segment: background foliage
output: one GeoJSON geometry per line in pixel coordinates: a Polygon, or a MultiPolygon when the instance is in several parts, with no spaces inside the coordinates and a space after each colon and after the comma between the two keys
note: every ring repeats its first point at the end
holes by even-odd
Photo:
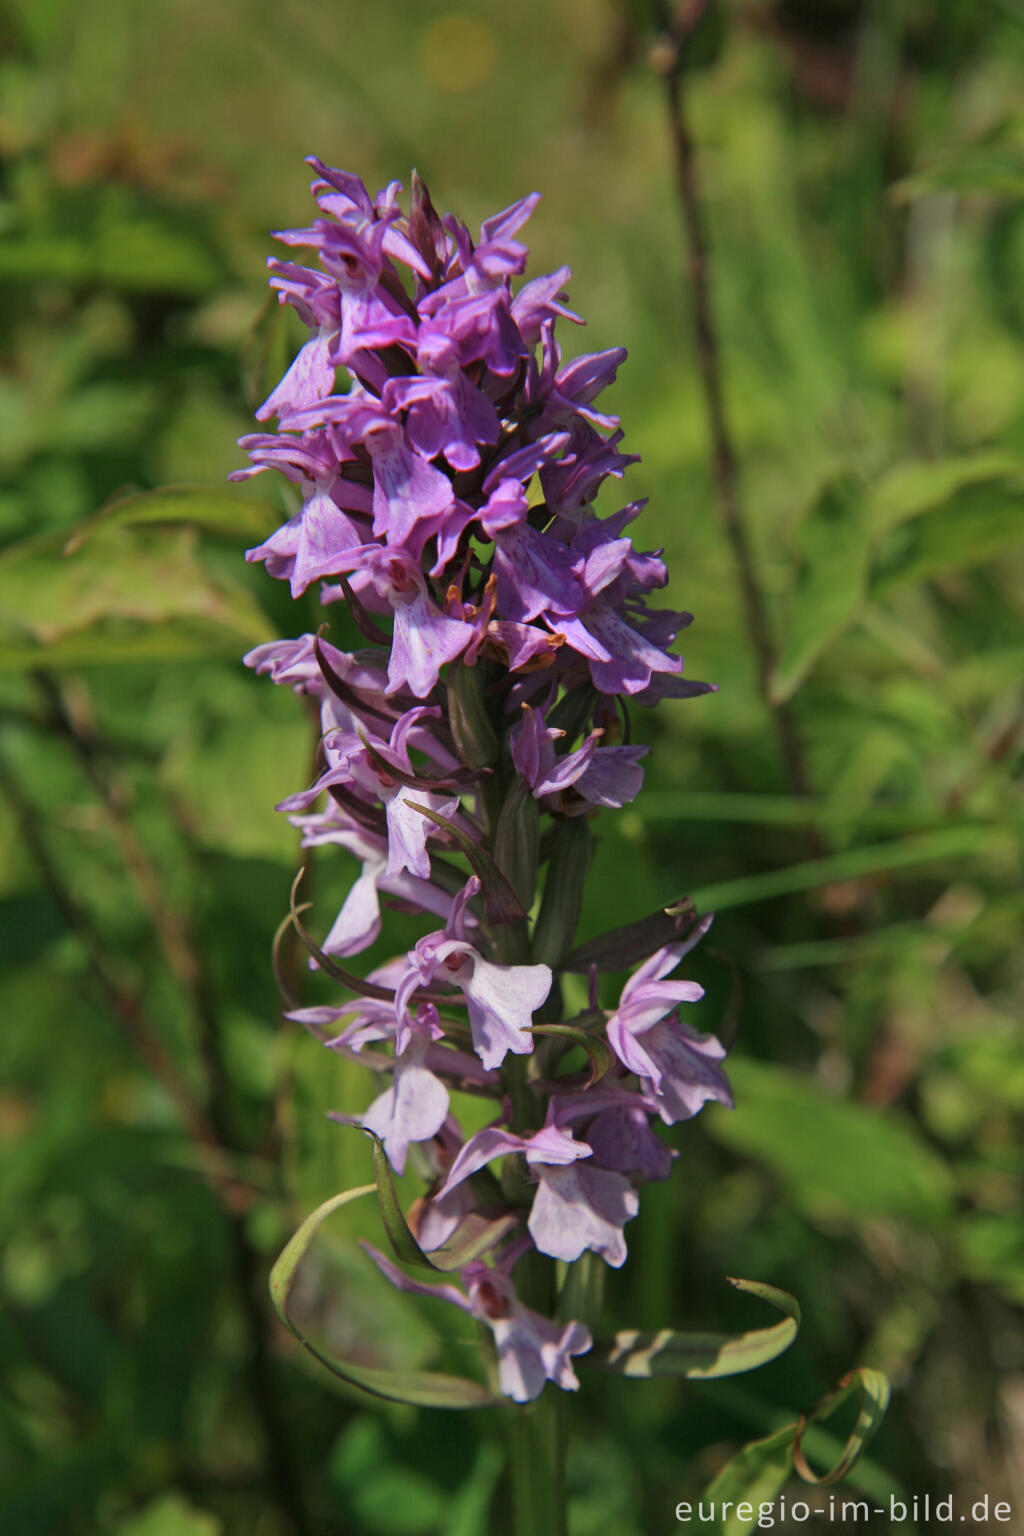
{"type": "MultiPolygon", "coordinates": [[[[488,1420],[375,1407],[308,1369],[269,1319],[265,1267],[312,1205],[369,1176],[367,1147],[323,1117],[366,1101],[361,1077],[279,1023],[268,952],[297,858],[292,831],[270,806],[308,777],[312,734],[295,699],[243,673],[242,650],[301,621],[241,551],[280,518],[271,488],[225,489],[238,435],[293,338],[262,303],[267,230],[306,219],[306,152],[359,171],[373,188],[417,165],[439,202],[475,221],[537,185],[533,271],[571,261],[585,347],[630,346],[615,399],[675,575],[671,598],[696,610],[687,667],[721,692],[637,721],[654,745],[646,793],[632,811],[604,817],[584,936],[688,891],[719,908],[711,949],[693,963],[709,991],[705,1023],[735,1032],[736,1114],[712,1109],[670,1134],[683,1153],[671,1184],[649,1189],[608,1307],[616,1326],[746,1327],[764,1319],[720,1278],[745,1274],[797,1293],[806,1319],[796,1346],[772,1367],[732,1382],[587,1384],[573,1408],[573,1536],[653,1536],[741,1443],[806,1411],[855,1362],[886,1369],[897,1387],[887,1423],[850,1487],[1007,1498],[1024,1510],[1024,1230],[1021,1223],[1020,761],[1024,492],[1024,11],[1012,0],[731,0],[707,11],[686,82],[713,247],[711,278],[744,505],[779,648],[772,693],[794,712],[814,794],[794,798],[782,777],[713,494],[661,87],[649,66],[643,9],[596,0],[464,5],[168,0],[7,0],[0,21],[0,302],[6,355],[0,375],[0,947],[5,995],[0,1113],[0,1527],[5,1533],[203,1536],[349,1530],[367,1536],[484,1536],[502,1464],[488,1420]],[[168,483],[198,492],[133,499],[168,483]]],[[[308,1262],[305,1306],[324,1336],[370,1363],[430,1362],[444,1319],[383,1294],[350,1241],[373,1217],[345,1212],[308,1262]]],[[[314,872],[321,922],[352,877],[341,854],[314,872]]]]}

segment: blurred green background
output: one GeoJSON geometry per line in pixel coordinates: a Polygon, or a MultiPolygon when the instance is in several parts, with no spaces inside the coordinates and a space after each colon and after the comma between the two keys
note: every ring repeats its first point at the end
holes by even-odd
{"type": "MultiPolygon", "coordinates": [[[[0,951],[4,990],[0,1103],[0,1530],[7,1536],[306,1536],[486,1536],[501,1529],[501,1458],[489,1419],[388,1408],[337,1390],[270,1321],[265,1268],[318,1201],[370,1176],[366,1144],[324,1118],[370,1097],[362,1077],[280,1023],[268,952],[298,858],[292,831],[271,805],[308,779],[313,734],[299,702],[240,667],[247,646],[317,621],[240,556],[285,506],[270,484],[225,489],[252,407],[297,337],[277,327],[264,299],[268,230],[308,218],[306,153],[359,172],[373,189],[417,166],[439,204],[475,222],[535,187],[545,195],[531,226],[534,274],[567,261],[587,331],[562,337],[568,349],[630,348],[613,400],[635,453],[629,494],[651,496],[646,539],[667,546],[676,604],[695,610],[686,668],[721,692],[637,719],[653,750],[645,795],[630,810],[603,818],[583,937],[693,891],[720,909],[709,950],[691,963],[708,988],[704,1025],[734,1032],[735,1115],[713,1108],[669,1134],[682,1153],[671,1183],[648,1189],[607,1309],[614,1326],[757,1327],[764,1313],[723,1284],[725,1273],[772,1281],[800,1297],[806,1322],[791,1352],[760,1373],[717,1384],[588,1380],[572,1406],[572,1536],[658,1536],[739,1444],[807,1410],[854,1363],[885,1368],[896,1388],[888,1420],[849,1485],[882,1501],[893,1490],[1009,1500],[1024,1520],[1024,1294],[1020,759],[1024,665],[1024,6],[1013,0],[724,0],[706,11],[685,80],[712,248],[710,274],[745,511],[779,652],[774,691],[792,703],[813,794],[796,799],[783,779],[715,503],[661,84],[647,62],[652,35],[641,0],[520,0],[519,5],[235,0],[6,0],[0,10],[0,316],[0,951]],[[205,495],[134,504],[62,559],[67,536],[114,496],[188,483],[205,495]]],[[[303,1315],[335,1346],[372,1363],[432,1360],[445,1319],[383,1291],[351,1240],[374,1226],[371,1212],[329,1227],[303,1273],[303,1315]]],[[[327,922],[354,872],[344,854],[317,863],[315,920],[327,922]]],[[[395,918],[379,954],[410,936],[395,918]]]]}

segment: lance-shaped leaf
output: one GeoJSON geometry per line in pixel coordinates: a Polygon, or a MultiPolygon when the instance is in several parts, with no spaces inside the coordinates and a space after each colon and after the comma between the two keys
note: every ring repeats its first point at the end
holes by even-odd
{"type": "Polygon", "coordinates": [[[368,702],[359,692],[340,677],[331,664],[322,645],[322,634],[329,627],[325,624],[320,626],[314,638],[314,654],[321,672],[331,691],[344,703],[357,714],[372,716],[386,722],[390,728],[399,717],[393,710],[386,710],[368,702]]]}
{"type": "Polygon", "coordinates": [[[298,1267],[323,1221],[334,1212],[350,1202],[375,1191],[376,1186],[372,1184],[346,1191],[326,1201],[304,1221],[287,1245],[273,1267],[270,1278],[270,1292],[277,1313],[282,1322],[310,1354],[342,1381],[383,1399],[419,1406],[464,1409],[494,1406],[504,1401],[470,1379],[429,1372],[398,1372],[362,1366],[352,1362],[338,1360],[324,1352],[304,1335],[288,1313],[288,1300],[298,1267]]]}
{"type": "Polygon", "coordinates": [[[399,767],[392,762],[384,759],[360,731],[359,736],[371,764],[378,772],[386,775],[407,787],[423,792],[460,789],[479,781],[480,772],[470,769],[458,769],[448,776],[430,777],[419,775],[399,767]]]}
{"type": "Polygon", "coordinates": [[[478,1212],[469,1213],[444,1244],[429,1253],[423,1250],[408,1223],[400,1204],[392,1173],[382,1141],[371,1129],[361,1127],[373,1142],[373,1154],[377,1196],[386,1233],[397,1258],[408,1265],[443,1273],[459,1270],[488,1251],[520,1223],[516,1214],[489,1218],[478,1212]]]}
{"type": "Polygon", "coordinates": [[[666,945],[679,942],[688,936],[698,920],[696,906],[689,897],[682,897],[644,918],[609,931],[575,948],[561,964],[561,970],[586,973],[593,966],[600,972],[630,969],[666,945]]]}
{"type": "Polygon", "coordinates": [[[870,541],[865,485],[857,477],[843,475],[827,484],[798,530],[794,583],[788,606],[788,625],[771,683],[772,702],[781,703],[793,694],[827,645],[847,629],[863,605],[867,582],[870,541]]]}
{"type": "Polygon", "coordinates": [[[301,921],[301,912],[308,909],[308,904],[301,908],[296,904],[297,890],[305,874],[305,866],[296,873],[290,892],[290,918],[296,932],[310,955],[325,973],[355,994],[374,998],[383,1001],[394,1001],[394,990],[365,980],[342,968],[318,946],[301,921]]]}
{"type": "MultiPolygon", "coordinates": [[[[301,913],[309,908],[309,903],[299,907],[296,903],[297,890],[306,871],[304,866],[298,872],[292,884],[290,895],[290,920],[307,951],[325,973],[355,994],[383,1001],[394,1001],[395,990],[363,979],[341,967],[318,946],[301,921],[301,913]]],[[[412,996],[418,1001],[428,1001],[442,1005],[451,1003],[456,994],[436,994],[418,989],[412,996]]]]}
{"type": "Polygon", "coordinates": [[[564,1024],[554,1024],[533,1025],[529,1032],[535,1035],[552,1036],[582,1047],[589,1057],[591,1070],[587,1081],[580,1085],[581,1089],[589,1089],[605,1075],[614,1063],[614,1055],[608,1043],[602,1038],[583,1029],[564,1024]]]}
{"type": "Polygon", "coordinates": [[[456,1272],[481,1257],[520,1225],[520,1217],[512,1213],[497,1217],[488,1217],[480,1212],[470,1212],[443,1245],[429,1252],[428,1256],[433,1268],[442,1273],[456,1272]]]}
{"type": "Polygon", "coordinates": [[[709,1379],[743,1373],[772,1361],[790,1346],[797,1334],[801,1316],[799,1304],[791,1294],[766,1284],[728,1277],[735,1288],[761,1298],[786,1314],[784,1322],[738,1335],[683,1333],[666,1330],[650,1333],[627,1330],[597,1344],[585,1363],[631,1377],[678,1376],[694,1379],[709,1379]]]}
{"type": "Polygon", "coordinates": [[[371,643],[385,647],[391,647],[393,636],[378,623],[353,590],[347,576],[341,572],[338,577],[349,613],[358,632],[371,643]]]}
{"type": "Polygon", "coordinates": [[[794,1422],[759,1440],[749,1442],[723,1466],[701,1497],[702,1504],[711,1504],[720,1511],[728,1504],[732,1506],[716,1528],[721,1536],[744,1536],[754,1528],[762,1505],[773,1503],[784,1487],[793,1469],[795,1443],[800,1423],[794,1422]],[[741,1518],[737,1510],[742,1504],[752,1508],[749,1519],[741,1518]]]}
{"type": "Polygon", "coordinates": [[[408,806],[417,811],[449,834],[467,859],[481,883],[485,914],[489,923],[501,924],[525,921],[527,915],[511,885],[482,844],[462,830],[452,821],[418,802],[407,801],[408,806]]]}
{"type": "Polygon", "coordinates": [[[149,525],[188,526],[238,541],[239,545],[266,538],[281,520],[270,506],[227,488],[182,485],[162,487],[158,490],[113,497],[90,518],[75,528],[65,542],[62,553],[66,556],[72,555],[101,528],[149,525]]]}
{"type": "Polygon", "coordinates": [[[890,1385],[886,1376],[878,1370],[861,1368],[851,1372],[841,1380],[837,1388],[823,1399],[812,1412],[797,1425],[794,1448],[794,1463],[799,1474],[805,1481],[818,1485],[834,1484],[846,1477],[879,1427],[886,1413],[890,1397],[890,1385]],[[846,1401],[857,1393],[860,1397],[858,1417],[839,1459],[829,1471],[821,1475],[815,1474],[806,1461],[802,1449],[802,1438],[807,1426],[827,1419],[846,1401]]]}
{"type": "Polygon", "coordinates": [[[382,1141],[373,1131],[363,1126],[364,1133],[372,1139],[375,1186],[384,1227],[396,1257],[402,1262],[411,1266],[435,1270],[436,1266],[422,1249],[408,1224],[397,1195],[392,1173],[382,1141]]]}
{"type": "Polygon", "coordinates": [[[66,536],[60,529],[17,541],[0,552],[0,669],[14,669],[123,663],[126,657],[162,661],[189,656],[217,654],[272,639],[274,633],[264,613],[241,582],[224,577],[202,559],[194,529],[141,528],[103,528],[70,558],[59,558],[66,536]]]}
{"type": "MultiPolygon", "coordinates": [[[[283,952],[284,941],[287,935],[293,928],[293,917],[291,911],[279,924],[274,935],[271,948],[271,962],[272,972],[281,998],[288,1010],[296,1010],[302,1005],[294,990],[287,972],[285,956],[283,952]]],[[[309,909],[311,903],[306,903],[295,909],[300,914],[309,909]]]]}

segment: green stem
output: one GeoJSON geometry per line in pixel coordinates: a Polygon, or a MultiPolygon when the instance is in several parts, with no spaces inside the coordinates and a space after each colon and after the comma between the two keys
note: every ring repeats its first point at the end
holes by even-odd
{"type": "Polygon", "coordinates": [[[567,1536],[567,1504],[565,1482],[565,1451],[564,1394],[548,1387],[537,1400],[524,1407],[511,1410],[509,1417],[509,1467],[512,1497],[512,1529],[515,1536],[567,1536]]]}

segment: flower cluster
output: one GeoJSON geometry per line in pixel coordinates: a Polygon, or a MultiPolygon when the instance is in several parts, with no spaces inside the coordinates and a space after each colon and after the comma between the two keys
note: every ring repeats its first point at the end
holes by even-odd
{"type": "Polygon", "coordinates": [[[380,1138],[392,1168],[403,1173],[411,1146],[429,1186],[412,1223],[423,1250],[452,1249],[471,1227],[475,1247],[456,1284],[424,1288],[374,1251],[378,1266],[399,1288],[434,1291],[484,1322],[494,1334],[501,1390],[520,1402],[537,1396],[546,1380],[575,1387],[571,1358],[592,1345],[583,1322],[556,1323],[518,1297],[511,1271],[531,1251],[571,1264],[588,1251],[619,1267],[643,1182],[668,1176],[673,1156],[651,1127],[692,1117],[707,1100],[731,1103],[720,1042],[685,1023],[679,1011],[702,996],[696,983],[668,979],[708,924],[674,908],[573,950],[593,815],[639,794],[646,748],[630,743],[628,702],[646,705],[709,691],[685,679],[672,643],[691,615],[647,604],[669,575],[659,552],[637,551],[629,533],[643,502],[601,516],[594,500],[629,465],[617,419],[595,405],[626,356],[619,348],[562,362],[555,322],[581,323],[566,303],[567,267],[514,288],[529,254],[517,235],[539,200],[534,194],[484,222],[477,242],[454,216],[439,217],[418,177],[405,215],[396,182],[372,199],[360,179],[313,161],[318,215],[308,228],[278,234],[285,246],[315,251],[318,269],[272,258],[270,283],[310,328],[310,338],[256,416],[278,428],[241,439],[252,463],[237,479],[276,468],[301,490],[301,507],[250,555],[299,595],[316,582],[324,605],[342,601],[369,647],[350,654],[311,634],[258,647],[247,663],[318,701],[323,733],[315,782],[283,802],[308,846],[340,844],[361,869],[321,948],[356,1000],[291,1012],[330,1048],[380,1073],[387,1085],[358,1122],[380,1138]],[[358,978],[336,964],[365,951],[380,934],[382,901],[435,920],[411,951],[358,978]],[[492,1098],[494,1122],[466,1139],[451,1109],[453,1089],[492,1098]],[[589,1008],[566,1021],[561,976],[573,970],[589,976],[589,1008]],[[600,1007],[601,976],[639,963],[613,1009],[600,1007]]]}

